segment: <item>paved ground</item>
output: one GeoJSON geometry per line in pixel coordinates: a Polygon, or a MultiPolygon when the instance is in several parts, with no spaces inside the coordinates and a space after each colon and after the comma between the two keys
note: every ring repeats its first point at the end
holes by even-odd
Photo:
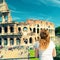
{"type": "Polygon", "coordinates": [[[1,60],[31,60],[29,59],[0,59],[1,60]]]}
{"type": "Polygon", "coordinates": [[[11,59],[14,60],[30,60],[28,59],[11,59]]]}

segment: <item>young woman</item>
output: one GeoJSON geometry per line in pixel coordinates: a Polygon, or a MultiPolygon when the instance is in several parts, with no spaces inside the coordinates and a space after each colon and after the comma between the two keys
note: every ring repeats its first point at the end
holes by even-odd
{"type": "Polygon", "coordinates": [[[40,33],[40,38],[39,42],[36,42],[35,47],[35,57],[38,57],[39,54],[39,60],[53,60],[53,56],[54,58],[56,56],[56,52],[55,45],[51,39],[50,41],[50,38],[48,30],[42,29],[40,33]]]}

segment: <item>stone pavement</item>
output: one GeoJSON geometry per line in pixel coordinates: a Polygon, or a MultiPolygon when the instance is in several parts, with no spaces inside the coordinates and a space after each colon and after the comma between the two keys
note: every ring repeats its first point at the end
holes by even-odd
{"type": "Polygon", "coordinates": [[[29,59],[0,59],[1,60],[31,60],[29,59]]]}

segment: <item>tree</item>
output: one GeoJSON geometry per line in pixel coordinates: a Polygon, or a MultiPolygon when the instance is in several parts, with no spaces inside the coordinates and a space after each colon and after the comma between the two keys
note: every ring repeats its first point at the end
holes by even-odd
{"type": "Polygon", "coordinates": [[[55,28],[55,33],[60,35],[60,26],[59,26],[55,28]]]}

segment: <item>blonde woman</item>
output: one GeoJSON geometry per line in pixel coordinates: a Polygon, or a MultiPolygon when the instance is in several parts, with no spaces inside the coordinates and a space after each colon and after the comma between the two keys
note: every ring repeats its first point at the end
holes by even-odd
{"type": "Polygon", "coordinates": [[[42,29],[40,33],[40,38],[39,42],[36,42],[35,47],[35,58],[36,56],[37,58],[39,53],[39,60],[52,60],[54,59],[52,58],[56,56],[56,52],[55,45],[51,39],[50,41],[50,38],[48,30],[42,29]]]}

